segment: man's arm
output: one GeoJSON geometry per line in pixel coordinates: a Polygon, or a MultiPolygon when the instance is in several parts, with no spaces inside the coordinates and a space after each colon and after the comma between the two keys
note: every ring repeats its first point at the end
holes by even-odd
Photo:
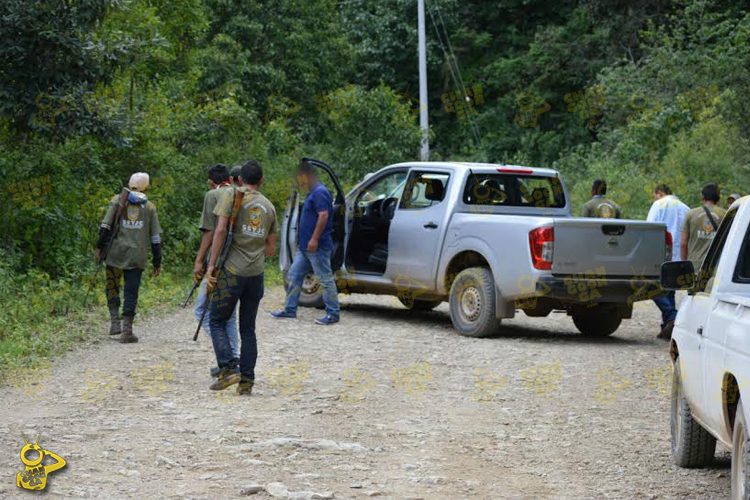
{"type": "Polygon", "coordinates": [[[683,232],[682,237],[681,235],[680,252],[681,260],[684,260],[682,261],[688,260],[688,242],[689,236],[688,234],[683,232]]]}
{"type": "Polygon", "coordinates": [[[689,221],[686,219],[682,227],[681,235],[680,248],[680,259],[684,261],[688,259],[688,242],[690,235],[690,228],[689,221]]]}
{"type": "Polygon", "coordinates": [[[211,251],[208,266],[209,275],[214,270],[216,265],[228,233],[229,217],[219,216],[216,229],[213,233],[213,238],[211,246],[211,251]]]}
{"type": "Polygon", "coordinates": [[[206,257],[208,250],[211,246],[215,231],[211,230],[203,230],[202,233],[201,240],[194,264],[194,279],[198,281],[202,279],[206,257]]]}
{"type": "Polygon", "coordinates": [[[266,257],[272,257],[276,252],[278,237],[277,233],[269,234],[265,242],[264,253],[266,257]]]}
{"type": "Polygon", "coordinates": [[[328,221],[329,216],[329,212],[326,210],[318,212],[318,216],[315,228],[308,244],[307,251],[312,252],[317,251],[320,236],[321,236],[325,229],[328,221]]]}
{"type": "Polygon", "coordinates": [[[161,246],[161,229],[156,208],[151,204],[151,214],[152,219],[150,224],[151,230],[151,235],[150,239],[152,254],[153,272],[153,276],[156,277],[160,275],[162,257],[161,246]]]}

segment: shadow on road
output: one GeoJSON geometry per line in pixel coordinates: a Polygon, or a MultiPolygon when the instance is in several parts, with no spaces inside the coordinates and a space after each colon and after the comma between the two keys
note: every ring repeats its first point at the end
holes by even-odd
{"type": "MultiPolygon", "coordinates": [[[[536,342],[562,341],[583,344],[616,345],[644,345],[653,344],[653,341],[615,335],[609,337],[597,338],[584,337],[573,328],[564,331],[565,326],[558,326],[561,330],[557,331],[536,327],[505,322],[495,336],[475,340],[480,341],[489,341],[505,339],[519,339],[536,342]]],[[[345,303],[341,305],[343,311],[373,320],[396,321],[402,321],[419,324],[424,327],[431,327],[443,330],[450,330],[451,334],[459,335],[453,329],[449,315],[446,311],[441,310],[427,311],[414,311],[396,306],[391,307],[386,305],[355,303],[345,303]]],[[[524,318],[523,313],[519,313],[513,321],[518,321],[518,318],[524,318]]]]}

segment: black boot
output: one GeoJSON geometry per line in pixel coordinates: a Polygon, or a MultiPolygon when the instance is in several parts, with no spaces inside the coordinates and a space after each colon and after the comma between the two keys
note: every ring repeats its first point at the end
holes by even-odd
{"type": "Polygon", "coordinates": [[[122,333],[119,339],[119,342],[124,343],[134,343],[138,342],[138,338],[133,333],[133,324],[134,316],[123,316],[122,323],[122,333]]]}
{"type": "Polygon", "coordinates": [[[120,335],[122,331],[121,319],[119,315],[119,308],[112,307],[109,309],[110,313],[110,324],[109,335],[120,335]]]}

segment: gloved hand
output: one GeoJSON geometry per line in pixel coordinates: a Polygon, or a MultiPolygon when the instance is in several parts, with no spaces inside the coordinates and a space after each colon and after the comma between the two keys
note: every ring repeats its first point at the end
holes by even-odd
{"type": "Polygon", "coordinates": [[[217,280],[216,271],[214,267],[209,267],[206,274],[207,288],[207,293],[213,293],[216,288],[217,280]]]}

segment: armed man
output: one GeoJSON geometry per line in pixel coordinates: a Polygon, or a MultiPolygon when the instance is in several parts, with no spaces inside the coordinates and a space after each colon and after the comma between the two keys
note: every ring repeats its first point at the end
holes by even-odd
{"type": "MultiPolygon", "coordinates": [[[[205,310],[208,306],[208,298],[204,276],[212,242],[217,223],[217,218],[214,211],[222,195],[226,192],[232,192],[231,179],[227,167],[222,164],[216,164],[208,169],[208,185],[209,189],[204,196],[204,201],[199,228],[202,233],[200,245],[194,263],[193,277],[196,284],[200,282],[199,294],[195,305],[194,312],[196,319],[201,322],[204,331],[210,336],[210,311],[205,310]]],[[[233,311],[227,323],[226,329],[231,349],[234,356],[239,358],[239,339],[236,320],[236,311],[233,311]]],[[[218,366],[210,371],[212,376],[217,376],[219,372],[218,366]]]]}
{"type": "Polygon", "coordinates": [[[97,260],[106,262],[106,294],[111,320],[109,334],[120,335],[119,341],[123,343],[133,343],[138,341],[138,337],[132,332],[142,274],[147,264],[147,257],[149,246],[152,252],[153,277],[160,275],[161,259],[161,231],[156,208],[147,198],[145,192],[149,186],[149,174],[140,172],[132,175],[129,181],[129,188],[110,200],[109,207],[101,224],[99,238],[96,246],[97,260]],[[124,299],[122,305],[122,316],[120,316],[120,286],[124,279],[124,299]]]}
{"type": "Polygon", "coordinates": [[[583,217],[598,218],[613,218],[620,219],[622,214],[619,206],[614,202],[606,197],[607,189],[607,184],[605,180],[601,179],[597,179],[593,183],[591,192],[593,197],[587,203],[583,205],[583,217]]]}
{"type": "Polygon", "coordinates": [[[263,171],[259,162],[251,160],[243,164],[240,175],[243,186],[223,193],[214,211],[218,218],[207,271],[209,289],[214,295],[211,305],[211,335],[220,372],[216,381],[209,387],[213,390],[221,390],[238,383],[237,393],[241,395],[250,395],[254,384],[257,355],[257,342],[255,326],[259,304],[264,292],[264,270],[265,258],[275,254],[277,239],[276,211],[272,203],[259,192],[263,179],[263,171]],[[239,301],[239,319],[241,346],[239,359],[233,354],[226,325],[239,301]]]}
{"type": "Polygon", "coordinates": [[[714,183],[709,183],[703,186],[701,193],[701,206],[690,210],[685,217],[682,229],[682,235],[680,245],[681,260],[689,260],[693,262],[696,271],[699,270],[706,256],[717,229],[727,210],[718,206],[720,198],[720,193],[718,185],[714,183]]]}

